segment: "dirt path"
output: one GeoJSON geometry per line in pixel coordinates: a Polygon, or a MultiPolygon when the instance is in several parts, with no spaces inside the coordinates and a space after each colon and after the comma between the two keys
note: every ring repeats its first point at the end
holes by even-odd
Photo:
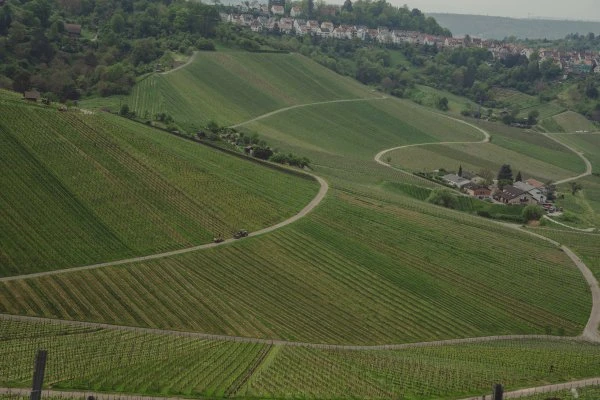
{"type": "MultiPolygon", "coordinates": [[[[74,391],[42,390],[42,398],[56,397],[57,398],[86,399],[90,396],[94,396],[96,400],[179,400],[185,400],[179,397],[163,397],[136,395],[102,393],[93,391],[74,391]]],[[[519,398],[536,394],[545,393],[549,393],[576,388],[581,388],[600,385],[600,377],[596,377],[575,381],[563,383],[540,386],[513,391],[505,392],[503,397],[507,399],[514,398],[519,398]]],[[[0,394],[21,396],[28,397],[32,389],[12,388],[0,388],[0,394]]],[[[461,400],[491,400],[492,396],[490,394],[466,398],[461,400]]]]}
{"type": "Polygon", "coordinates": [[[593,228],[588,228],[584,229],[580,228],[576,228],[565,224],[561,222],[557,221],[552,218],[548,216],[543,216],[544,219],[551,222],[562,226],[575,231],[587,233],[592,233],[597,229],[593,228]]]}
{"type": "Polygon", "coordinates": [[[381,151],[375,155],[374,160],[378,163],[385,166],[393,168],[400,171],[407,172],[400,169],[396,168],[385,162],[381,160],[384,154],[389,152],[406,148],[433,145],[442,145],[465,144],[489,143],[491,136],[488,132],[481,128],[475,125],[465,121],[442,114],[438,114],[448,119],[464,124],[473,128],[481,132],[484,136],[483,140],[477,141],[443,142],[438,142],[422,143],[405,145],[387,149],[381,151]]]}
{"type": "Polygon", "coordinates": [[[168,71],[166,71],[159,74],[161,75],[166,75],[174,72],[186,67],[193,62],[196,58],[198,54],[198,51],[194,51],[193,53],[185,63],[179,66],[168,71]]]}
{"type": "Polygon", "coordinates": [[[585,157],[583,152],[581,152],[569,145],[562,142],[558,139],[549,134],[545,133],[540,133],[550,139],[558,143],[572,152],[578,155],[579,158],[583,160],[586,166],[586,171],[583,173],[577,176],[560,180],[555,182],[556,186],[557,185],[570,182],[588,176],[592,174],[592,165],[590,161],[585,157]]]}
{"type": "Polygon", "coordinates": [[[237,128],[268,117],[295,109],[300,108],[319,105],[332,104],[337,103],[360,102],[367,101],[384,100],[389,98],[385,96],[381,96],[383,97],[365,98],[335,100],[302,104],[287,107],[276,110],[262,115],[241,123],[230,126],[230,128],[237,128]]]}
{"type": "Polygon", "coordinates": [[[46,318],[4,314],[0,314],[0,321],[5,320],[39,323],[54,323],[70,326],[133,332],[144,334],[167,335],[198,338],[208,340],[275,345],[280,346],[312,348],[316,349],[358,351],[389,350],[398,350],[414,348],[490,342],[505,340],[528,340],[532,339],[562,341],[584,341],[589,342],[590,340],[582,336],[575,337],[540,335],[511,335],[478,337],[395,344],[369,345],[344,345],[288,341],[282,340],[211,334],[197,332],[181,331],[153,328],[137,327],[78,321],[74,321],[46,318]]]}
{"type": "MultiPolygon", "coordinates": [[[[596,386],[600,385],[600,377],[586,379],[563,383],[540,386],[507,392],[505,392],[503,397],[508,399],[511,398],[519,398],[536,394],[545,393],[549,393],[576,388],[581,388],[591,386],[596,386]]],[[[462,399],[463,400],[491,400],[493,395],[489,394],[487,395],[478,396],[462,399]]]]}
{"type": "MultiPolygon", "coordinates": [[[[46,276],[94,269],[153,260],[207,249],[222,246],[236,242],[236,239],[231,238],[219,243],[210,243],[182,249],[150,255],[118,260],[90,265],[64,269],[21,275],[0,278],[0,282],[4,282],[24,279],[35,278],[46,276]]],[[[308,205],[295,215],[275,225],[253,232],[249,233],[248,237],[256,237],[274,231],[287,225],[291,224],[304,217],[320,204],[327,194],[329,187],[328,183],[322,178],[306,172],[304,173],[314,178],[319,183],[320,188],[317,194],[308,205]]]]}
{"type": "MultiPolygon", "coordinates": [[[[520,225],[517,225],[495,221],[489,221],[492,223],[515,229],[548,242],[560,248],[574,263],[580,271],[590,288],[592,296],[592,309],[586,326],[581,336],[583,339],[596,342],[600,342],[600,333],[597,331],[600,324],[600,288],[596,279],[593,274],[585,264],[566,246],[562,246],[557,242],[542,235],[522,229],[520,225]]],[[[432,145],[464,144],[479,143],[486,143],[490,142],[491,135],[483,129],[465,121],[443,115],[447,118],[462,123],[478,130],[485,136],[483,140],[475,142],[444,142],[426,143],[405,145],[383,150],[376,154],[374,158],[377,163],[394,169],[400,171],[408,173],[381,160],[384,154],[394,150],[412,147],[432,145]]],[[[579,156],[586,163],[586,172],[575,177],[569,178],[556,182],[556,184],[564,183],[578,179],[585,176],[591,175],[592,170],[592,166],[590,162],[583,154],[572,147],[563,143],[547,134],[542,134],[565,147],[579,156]]]]}

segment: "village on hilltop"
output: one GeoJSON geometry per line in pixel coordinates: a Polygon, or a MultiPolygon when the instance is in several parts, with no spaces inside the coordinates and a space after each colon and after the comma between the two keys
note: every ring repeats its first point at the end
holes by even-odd
{"type": "Polygon", "coordinates": [[[413,31],[397,30],[382,26],[375,28],[342,24],[335,26],[331,19],[340,13],[340,5],[328,5],[322,8],[320,14],[314,19],[305,19],[306,15],[301,7],[293,6],[287,11],[283,5],[273,3],[272,5],[262,4],[255,0],[236,6],[237,11],[230,13],[220,13],[221,20],[238,26],[246,27],[255,32],[276,32],[288,35],[304,36],[309,35],[325,38],[368,41],[391,45],[409,44],[434,46],[440,49],[454,49],[464,47],[472,47],[485,48],[497,59],[503,59],[510,56],[521,55],[530,58],[533,53],[538,53],[540,63],[550,59],[562,70],[564,77],[571,74],[582,75],[593,73],[600,73],[600,54],[596,52],[559,51],[555,49],[535,49],[526,47],[522,45],[495,40],[489,40],[467,36],[460,38],[439,36],[413,31]]]}

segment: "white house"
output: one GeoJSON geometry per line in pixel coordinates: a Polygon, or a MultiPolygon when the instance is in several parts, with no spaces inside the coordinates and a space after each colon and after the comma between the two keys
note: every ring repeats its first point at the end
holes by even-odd
{"type": "Polygon", "coordinates": [[[278,15],[283,16],[285,11],[284,7],[280,5],[273,5],[271,8],[271,13],[274,15],[278,15]]]}
{"type": "Polygon", "coordinates": [[[291,8],[290,15],[292,18],[296,18],[302,15],[303,13],[301,8],[297,6],[295,6],[291,8]]]}

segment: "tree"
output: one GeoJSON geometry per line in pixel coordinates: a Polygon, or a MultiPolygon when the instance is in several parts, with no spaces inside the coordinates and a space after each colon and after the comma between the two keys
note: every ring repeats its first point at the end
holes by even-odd
{"type": "Polygon", "coordinates": [[[314,0],[308,0],[307,5],[307,12],[309,19],[312,18],[313,18],[314,6],[314,0]]]}
{"type": "Polygon", "coordinates": [[[500,169],[497,176],[498,184],[499,187],[502,188],[506,185],[509,185],[513,183],[513,176],[512,171],[510,165],[506,164],[503,164],[500,169]]]}
{"type": "Polygon", "coordinates": [[[591,83],[587,85],[585,91],[586,96],[591,99],[597,99],[599,96],[599,92],[595,85],[591,83]]]}
{"type": "Polygon", "coordinates": [[[547,201],[551,201],[555,200],[556,185],[551,181],[548,181],[546,184],[546,197],[547,201]]]}
{"type": "Polygon", "coordinates": [[[513,179],[513,175],[511,167],[507,164],[503,164],[500,169],[498,174],[497,177],[498,180],[510,180],[512,184],[513,179]]]}
{"type": "Polygon", "coordinates": [[[343,11],[352,12],[353,10],[352,1],[350,0],[345,0],[345,1],[341,9],[343,11]]]}
{"type": "Polygon", "coordinates": [[[583,186],[580,184],[576,182],[571,182],[570,185],[571,190],[572,194],[573,195],[574,195],[579,191],[583,189],[583,186]]]}
{"type": "Polygon", "coordinates": [[[488,169],[482,169],[478,174],[481,178],[483,178],[485,186],[486,185],[490,185],[493,181],[493,172],[488,169]]]}
{"type": "Polygon", "coordinates": [[[128,104],[125,103],[124,105],[123,103],[120,109],[119,114],[121,116],[128,117],[130,114],[130,110],[128,104]]]}
{"type": "Polygon", "coordinates": [[[522,182],[522,176],[521,171],[519,171],[515,179],[515,182],[522,182]]]}
{"type": "Polygon", "coordinates": [[[522,212],[522,216],[523,218],[526,222],[534,220],[539,220],[545,214],[545,210],[540,206],[536,204],[532,204],[525,207],[522,212]]]}
{"type": "Polygon", "coordinates": [[[460,177],[462,177],[463,172],[462,165],[459,165],[458,174],[456,174],[460,177]]]}
{"type": "Polygon", "coordinates": [[[449,109],[448,101],[447,97],[442,97],[438,99],[436,103],[436,106],[439,110],[446,111],[449,109]]]}
{"type": "Polygon", "coordinates": [[[539,111],[537,110],[533,110],[529,112],[528,117],[528,123],[529,125],[533,125],[537,124],[537,119],[539,116],[539,111]]]}

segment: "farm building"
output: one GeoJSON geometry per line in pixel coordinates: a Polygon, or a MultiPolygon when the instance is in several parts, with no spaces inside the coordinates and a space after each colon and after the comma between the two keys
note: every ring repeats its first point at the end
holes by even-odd
{"type": "Polygon", "coordinates": [[[444,176],[443,175],[442,179],[449,184],[455,187],[460,188],[461,188],[471,182],[469,180],[461,177],[455,174],[448,174],[444,176]]]}
{"type": "Polygon", "coordinates": [[[491,190],[487,186],[481,185],[471,182],[463,186],[463,190],[470,196],[479,198],[480,199],[491,198],[491,190]]]}
{"type": "Polygon", "coordinates": [[[66,31],[69,36],[73,37],[77,37],[81,36],[82,27],[78,24],[64,24],[65,31],[66,31]]]}
{"type": "Polygon", "coordinates": [[[546,202],[546,197],[542,190],[535,187],[534,186],[524,182],[514,182],[513,186],[525,192],[531,196],[536,202],[540,204],[546,202]]]}
{"type": "Polygon", "coordinates": [[[494,196],[495,199],[505,204],[528,204],[534,201],[532,197],[526,192],[522,190],[511,185],[506,185],[502,190],[497,192],[494,196]]]}
{"type": "Polygon", "coordinates": [[[41,95],[37,90],[33,89],[33,90],[24,92],[23,97],[26,100],[36,102],[41,99],[41,95]]]}

